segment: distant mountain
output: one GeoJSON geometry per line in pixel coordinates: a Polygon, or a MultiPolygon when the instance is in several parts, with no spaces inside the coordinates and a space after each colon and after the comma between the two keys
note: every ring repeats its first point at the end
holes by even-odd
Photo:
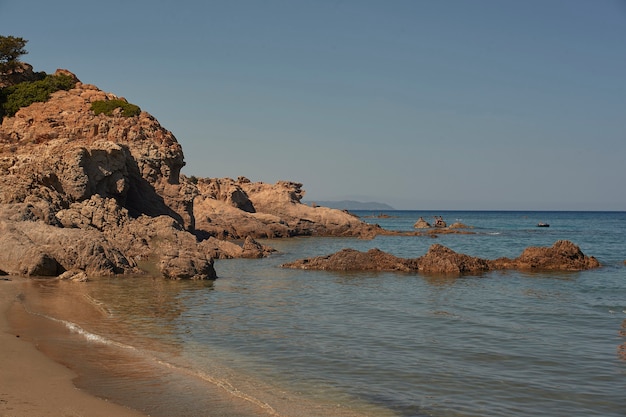
{"type": "Polygon", "coordinates": [[[338,209],[347,210],[396,210],[389,205],[384,203],[372,202],[362,202],[350,200],[343,200],[341,201],[319,201],[307,202],[306,204],[314,203],[320,206],[338,209]]]}

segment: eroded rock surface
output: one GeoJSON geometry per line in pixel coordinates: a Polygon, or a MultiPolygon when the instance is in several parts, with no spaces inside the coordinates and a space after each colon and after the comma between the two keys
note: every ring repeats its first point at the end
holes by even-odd
{"type": "Polygon", "coordinates": [[[303,196],[302,184],[286,181],[280,181],[274,184],[251,182],[242,176],[236,180],[227,178],[213,179],[209,178],[201,179],[197,182],[198,192],[194,204],[194,212],[196,223],[196,232],[200,238],[210,237],[240,239],[249,236],[256,238],[271,238],[301,236],[344,236],[370,238],[383,231],[380,227],[368,224],[348,213],[340,210],[323,207],[313,207],[300,203],[303,196]]]}

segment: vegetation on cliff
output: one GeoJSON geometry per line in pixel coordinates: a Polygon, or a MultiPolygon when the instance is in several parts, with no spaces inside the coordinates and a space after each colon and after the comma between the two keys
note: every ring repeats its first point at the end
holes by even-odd
{"type": "MultiPolygon", "coordinates": [[[[20,109],[36,102],[47,102],[52,93],[61,90],[70,90],[76,83],[76,79],[66,74],[49,75],[44,72],[29,72],[28,79],[15,83],[15,81],[2,84],[4,88],[0,88],[0,120],[6,116],[13,116],[20,109]]],[[[31,68],[19,62],[19,57],[28,53],[24,48],[28,41],[18,37],[10,36],[0,36],[0,76],[14,76],[26,67],[31,68]]]]}
{"type": "Polygon", "coordinates": [[[65,74],[49,75],[39,73],[43,78],[36,81],[27,81],[0,90],[0,117],[6,116],[11,117],[19,110],[36,102],[47,102],[52,93],[61,90],[68,90],[74,87],[76,83],[75,79],[65,74]]]}
{"type": "Polygon", "coordinates": [[[127,117],[137,116],[141,113],[141,109],[137,106],[126,101],[121,99],[116,99],[112,100],[105,100],[95,101],[91,103],[91,110],[97,115],[102,113],[108,116],[112,116],[114,111],[119,108],[121,111],[122,116],[127,117]]]}

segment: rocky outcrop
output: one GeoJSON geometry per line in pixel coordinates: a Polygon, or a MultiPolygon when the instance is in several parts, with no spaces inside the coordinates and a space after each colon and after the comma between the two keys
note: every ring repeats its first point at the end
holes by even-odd
{"type": "Polygon", "coordinates": [[[351,249],[346,249],[331,255],[299,260],[281,266],[286,268],[349,271],[395,271],[453,275],[478,274],[493,270],[509,269],[539,271],[572,271],[585,270],[599,267],[600,263],[594,257],[584,255],[578,247],[569,241],[558,241],[551,247],[529,247],[516,259],[501,258],[494,260],[488,260],[463,254],[459,254],[439,244],[432,245],[424,256],[411,259],[399,258],[376,249],[372,249],[365,253],[351,249]]]}
{"type": "Polygon", "coordinates": [[[30,64],[18,62],[15,68],[11,68],[6,72],[0,72],[0,88],[4,88],[10,86],[23,82],[34,81],[40,78],[39,75],[33,72],[33,68],[30,64]]]}
{"type": "MultiPolygon", "coordinates": [[[[94,102],[124,99],[82,83],[69,71],[57,70],[77,81],[73,89],[52,93],[48,101],[35,103],[21,109],[12,117],[4,117],[0,129],[0,270],[12,274],[58,276],[81,281],[87,275],[103,275],[146,271],[157,272],[170,279],[214,279],[213,258],[260,257],[272,252],[271,248],[258,244],[253,238],[316,235],[372,237],[382,229],[367,224],[342,211],[319,207],[313,208],[300,203],[303,194],[302,185],[290,182],[279,182],[273,185],[251,182],[246,179],[202,179],[194,182],[179,173],[185,162],[182,149],[176,138],[147,112],[125,118],[120,107],[109,114],[96,114],[90,109],[94,102]],[[241,244],[216,238],[238,240],[241,244]]],[[[42,75],[34,73],[26,63],[8,82],[28,81],[42,75]]]]}
{"type": "Polygon", "coordinates": [[[54,92],[46,103],[34,103],[18,111],[14,117],[4,118],[0,130],[0,170],[2,177],[1,204],[22,201],[27,197],[45,199],[61,206],[86,199],[95,194],[116,199],[135,216],[145,214],[150,216],[167,215],[175,218],[188,229],[193,230],[192,206],[194,189],[178,182],[180,171],[184,164],[182,148],[171,133],[159,125],[156,119],[144,112],[135,117],[124,117],[118,112],[111,116],[94,114],[90,107],[94,101],[118,99],[115,95],[101,91],[97,87],[78,82],[73,90],[54,92]]]}
{"type": "Polygon", "coordinates": [[[173,135],[147,113],[124,118],[118,110],[111,115],[95,115],[91,108],[92,102],[119,98],[78,81],[74,89],[53,93],[47,102],[33,104],[18,111],[15,116],[4,118],[0,127],[0,219],[3,232],[0,238],[0,269],[15,274],[55,276],[70,271],[82,271],[90,275],[99,275],[140,272],[141,267],[151,263],[166,277],[174,279],[185,278],[208,279],[216,278],[212,258],[199,247],[193,232],[194,225],[192,204],[197,191],[193,185],[180,181],[180,170],[184,164],[182,149],[173,135]]]}
{"type": "Polygon", "coordinates": [[[461,275],[464,274],[474,274],[489,271],[490,267],[489,261],[480,258],[458,253],[440,244],[432,244],[425,255],[414,260],[418,267],[418,271],[425,273],[436,273],[461,275]]]}
{"type": "Polygon", "coordinates": [[[210,237],[240,239],[250,236],[256,238],[273,238],[299,236],[345,236],[370,238],[383,231],[380,227],[368,224],[347,212],[323,207],[313,207],[300,203],[303,196],[302,184],[285,181],[280,181],[275,184],[248,181],[244,176],[235,180],[226,178],[216,179],[199,179],[197,183],[198,193],[194,202],[194,214],[197,235],[202,239],[210,237]]]}
{"type": "Polygon", "coordinates": [[[78,269],[90,275],[107,275],[126,272],[137,271],[135,261],[127,256],[97,231],[88,231],[76,229],[57,228],[40,221],[31,222],[25,221],[12,221],[0,220],[0,269],[12,274],[44,276],[57,276],[68,270],[78,269]]]}
{"type": "Polygon", "coordinates": [[[513,260],[506,258],[502,258],[492,261],[494,268],[503,269],[510,269],[512,268],[524,270],[545,270],[572,271],[584,270],[596,268],[600,266],[599,260],[592,256],[587,256],[581,251],[579,247],[569,241],[563,240],[559,240],[551,247],[529,247],[525,249],[519,257],[513,260]]]}

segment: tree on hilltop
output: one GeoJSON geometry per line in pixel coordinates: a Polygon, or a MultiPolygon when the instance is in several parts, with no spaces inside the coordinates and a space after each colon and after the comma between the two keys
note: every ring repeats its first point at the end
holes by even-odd
{"type": "Polygon", "coordinates": [[[0,36],[0,73],[5,73],[16,68],[19,64],[19,57],[28,53],[24,48],[28,41],[20,37],[8,36],[0,36]]]}

